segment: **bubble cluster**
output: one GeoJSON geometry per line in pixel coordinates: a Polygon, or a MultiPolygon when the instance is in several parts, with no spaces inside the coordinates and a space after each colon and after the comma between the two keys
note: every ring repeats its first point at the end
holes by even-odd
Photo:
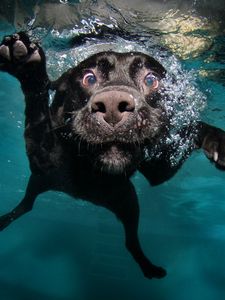
{"type": "Polygon", "coordinates": [[[170,121],[169,128],[169,135],[166,141],[166,143],[175,145],[173,154],[170,158],[172,164],[177,164],[184,154],[185,152],[194,147],[194,140],[197,133],[195,129],[198,121],[200,120],[200,116],[206,104],[206,98],[204,94],[198,90],[196,83],[196,76],[193,71],[189,71],[183,70],[178,60],[172,55],[167,62],[168,66],[165,66],[168,72],[164,80],[163,78],[162,104],[165,109],[170,121]]]}

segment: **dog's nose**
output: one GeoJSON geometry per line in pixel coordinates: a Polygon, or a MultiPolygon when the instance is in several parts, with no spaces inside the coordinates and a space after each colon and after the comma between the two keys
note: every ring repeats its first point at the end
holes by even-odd
{"type": "Polygon", "coordinates": [[[103,118],[106,122],[112,126],[114,126],[120,122],[126,120],[130,113],[131,115],[135,109],[135,104],[134,97],[130,94],[126,92],[120,91],[107,91],[96,94],[92,100],[91,105],[92,114],[93,113],[98,113],[99,116],[103,117],[103,118]]]}

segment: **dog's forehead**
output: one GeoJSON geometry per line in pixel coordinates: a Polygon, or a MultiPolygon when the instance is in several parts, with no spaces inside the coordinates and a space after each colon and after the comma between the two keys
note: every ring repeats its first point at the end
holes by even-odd
{"type": "Polygon", "coordinates": [[[100,71],[117,70],[121,68],[129,70],[131,69],[136,70],[144,67],[160,73],[160,74],[165,72],[165,70],[161,64],[149,55],[139,52],[133,52],[121,53],[110,51],[105,51],[107,52],[102,52],[95,54],[91,56],[81,63],[82,68],[98,68],[100,71]]]}
{"type": "Polygon", "coordinates": [[[103,52],[105,53],[100,53],[96,55],[96,66],[100,66],[100,67],[105,64],[107,64],[110,66],[115,68],[121,66],[119,65],[129,66],[135,63],[135,64],[139,64],[143,66],[146,60],[147,60],[147,56],[141,53],[133,52],[126,53],[108,52],[103,52]]]}

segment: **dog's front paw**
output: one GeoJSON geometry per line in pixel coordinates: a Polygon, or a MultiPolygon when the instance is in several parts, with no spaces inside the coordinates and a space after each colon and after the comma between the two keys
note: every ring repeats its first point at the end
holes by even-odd
{"type": "Polygon", "coordinates": [[[211,161],[215,163],[215,165],[219,168],[225,169],[225,131],[222,130],[218,128],[212,128],[214,129],[207,134],[206,134],[203,140],[202,145],[203,150],[206,155],[211,161]]]}
{"type": "Polygon", "coordinates": [[[27,34],[23,32],[19,32],[10,36],[5,36],[0,46],[0,70],[5,71],[17,77],[18,74],[23,72],[23,68],[29,64],[33,63],[38,64],[43,60],[43,52],[41,48],[35,43],[31,42],[27,34]]]}
{"type": "Polygon", "coordinates": [[[152,264],[148,261],[144,261],[146,262],[141,264],[141,268],[145,277],[150,279],[154,278],[158,278],[159,279],[165,277],[167,274],[166,270],[161,267],[156,266],[152,264]]]}

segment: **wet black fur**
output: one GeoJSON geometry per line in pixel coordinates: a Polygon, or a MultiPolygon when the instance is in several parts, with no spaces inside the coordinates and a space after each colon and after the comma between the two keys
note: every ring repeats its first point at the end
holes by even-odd
{"type": "MultiPolygon", "coordinates": [[[[130,176],[139,170],[152,185],[158,184],[168,179],[176,173],[180,166],[172,167],[168,158],[173,149],[162,142],[167,133],[169,123],[160,102],[160,90],[149,93],[144,92],[140,78],[142,70],[150,70],[159,80],[164,77],[166,72],[162,65],[147,55],[140,53],[130,53],[122,54],[111,52],[107,52],[96,54],[69,70],[53,83],[49,81],[45,66],[45,59],[44,52],[39,48],[41,63],[34,62],[27,64],[25,60],[21,63],[9,62],[0,57],[1,69],[8,72],[19,79],[25,96],[26,107],[25,112],[25,135],[27,154],[30,162],[31,174],[25,195],[19,205],[9,213],[0,218],[0,229],[3,229],[23,214],[31,210],[35,200],[38,195],[49,190],[62,191],[76,198],[81,198],[110,209],[124,225],[126,246],[142,270],[143,274],[149,278],[155,277],[160,278],[166,275],[165,270],[152,264],[142,251],[138,238],[138,228],[139,210],[138,201],[135,189],[130,180],[130,176]],[[115,132],[111,132],[108,127],[101,123],[100,128],[90,107],[90,103],[97,91],[107,90],[115,91],[119,89],[135,94],[138,103],[129,117],[115,132]],[[99,83],[96,87],[86,88],[81,83],[84,72],[94,68],[99,75],[99,83]],[[123,171],[117,172],[111,167],[107,168],[101,161],[102,157],[107,161],[107,151],[111,153],[109,157],[114,155],[125,161],[123,171]],[[150,148],[161,142],[161,155],[147,160],[145,154],[146,147],[150,148]],[[49,106],[49,89],[56,91],[53,103],[49,106]],[[148,125],[138,126],[138,117],[142,122],[147,119],[148,125]],[[115,153],[110,150],[116,145],[115,153]],[[128,132],[132,129],[132,134],[128,132]]],[[[210,143],[214,139],[223,141],[225,132],[206,124],[200,122],[194,130],[198,133],[196,137],[196,147],[202,147],[212,154],[213,148],[210,143]]],[[[21,33],[21,39],[29,48],[29,40],[21,33]]]]}

